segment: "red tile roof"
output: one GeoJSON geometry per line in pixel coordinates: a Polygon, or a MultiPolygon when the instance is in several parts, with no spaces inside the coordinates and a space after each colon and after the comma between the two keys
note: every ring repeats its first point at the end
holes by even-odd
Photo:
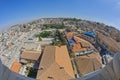
{"type": "Polygon", "coordinates": [[[71,35],[72,33],[73,32],[69,32],[68,34],[72,36],[72,37],[76,42],[71,45],[71,50],[74,52],[86,51],[88,46],[89,47],[90,47],[94,49],[94,46],[87,41],[81,38],[77,37],[73,35],[71,35]]]}
{"type": "Polygon", "coordinates": [[[67,48],[66,46],[59,46],[61,47],[55,46],[47,46],[44,51],[41,62],[40,63],[38,72],[37,77],[38,80],[49,80],[50,75],[51,76],[55,79],[53,80],[68,80],[75,77],[72,66],[70,58],[68,53],[67,48]],[[59,68],[64,68],[62,69],[59,68]]]}
{"type": "Polygon", "coordinates": [[[71,40],[74,34],[72,33],[74,32],[70,32],[66,33],[66,36],[68,40],[71,40]]]}
{"type": "Polygon", "coordinates": [[[92,72],[102,67],[102,62],[101,58],[98,53],[95,53],[87,55],[83,56],[80,56],[75,58],[77,64],[78,70],[80,74],[80,75],[84,75],[88,73],[92,72]]]}
{"type": "Polygon", "coordinates": [[[21,66],[22,66],[19,62],[15,61],[15,63],[14,61],[10,69],[14,72],[19,73],[21,66]]]}
{"type": "Polygon", "coordinates": [[[21,59],[23,59],[34,60],[37,61],[38,60],[41,54],[41,52],[39,51],[30,51],[24,50],[26,51],[23,51],[21,55],[21,59]]]}

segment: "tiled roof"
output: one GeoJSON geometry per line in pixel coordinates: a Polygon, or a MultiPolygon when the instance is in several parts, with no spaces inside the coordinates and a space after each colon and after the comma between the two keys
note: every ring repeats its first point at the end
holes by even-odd
{"type": "Polygon", "coordinates": [[[101,58],[98,53],[94,53],[92,54],[87,55],[83,56],[80,56],[75,58],[77,64],[78,70],[81,76],[82,75],[83,75],[94,71],[100,68],[101,66],[102,68],[102,63],[101,58]]]}
{"type": "MultiPolygon", "coordinates": [[[[73,78],[75,77],[71,77],[64,69],[60,69],[60,66],[56,63],[54,62],[44,73],[40,75],[38,80],[52,80],[48,77],[53,77],[53,80],[71,80],[69,79],[73,78]]],[[[39,75],[39,71],[40,71],[39,69],[38,73],[39,75]]]]}
{"type": "Polygon", "coordinates": [[[65,46],[59,46],[61,47],[55,46],[47,46],[44,51],[41,62],[40,63],[38,72],[37,77],[37,79],[42,80],[49,80],[49,76],[50,78],[51,76],[55,79],[53,80],[68,80],[75,77],[74,74],[72,66],[69,55],[67,49],[67,47],[65,46]]]}
{"type": "Polygon", "coordinates": [[[90,45],[92,44],[87,41],[79,37],[75,36],[74,35],[74,40],[78,43],[82,43],[80,44],[84,47],[86,44],[87,48],[89,46],[93,48],[95,47],[92,45],[90,45]]]}
{"type": "Polygon", "coordinates": [[[115,41],[115,40],[110,37],[106,36],[101,33],[98,33],[98,37],[100,41],[98,42],[103,43],[105,43],[103,44],[107,46],[105,47],[109,49],[107,50],[110,50],[114,52],[120,52],[120,47],[119,43],[115,41]]]}
{"type": "Polygon", "coordinates": [[[84,40],[78,37],[74,36],[74,40],[78,43],[83,41],[84,43],[84,40]]]}
{"type": "Polygon", "coordinates": [[[73,70],[71,62],[68,51],[66,46],[62,46],[60,47],[56,46],[56,48],[55,52],[56,50],[55,54],[55,58],[56,62],[60,67],[64,67],[65,72],[67,72],[71,77],[75,77],[74,76],[73,70]]]}
{"type": "MultiPolygon", "coordinates": [[[[7,68],[9,67],[7,67],[1,63],[1,59],[0,61],[0,80],[35,80],[35,79],[23,76],[10,70],[10,69],[7,68]]],[[[18,68],[18,66],[16,64],[16,62],[15,60],[14,65],[16,65],[16,66],[16,68],[13,67],[12,69],[14,69],[18,68]]],[[[18,61],[17,63],[18,65],[18,61]]],[[[19,69],[17,69],[17,70],[18,70],[19,69]]]]}
{"type": "Polygon", "coordinates": [[[68,36],[73,36],[73,32],[69,32],[65,35],[68,36]]]}
{"type": "Polygon", "coordinates": [[[89,47],[90,47],[94,49],[94,46],[92,45],[87,41],[81,38],[74,36],[73,37],[76,42],[77,43],[72,44],[71,48],[73,52],[86,51],[88,46],[89,47]]]}
{"type": "Polygon", "coordinates": [[[21,66],[22,66],[19,62],[15,61],[15,63],[14,61],[10,69],[14,72],[19,73],[21,66]]]}
{"type": "Polygon", "coordinates": [[[45,49],[43,53],[42,58],[40,62],[39,69],[44,68],[44,69],[39,71],[38,69],[38,73],[37,76],[40,77],[38,76],[44,73],[42,72],[45,72],[55,61],[55,47],[53,46],[49,46],[45,47],[45,49]]]}
{"type": "Polygon", "coordinates": [[[66,36],[68,40],[71,40],[74,34],[72,33],[74,32],[70,32],[66,33],[66,36]]]}
{"type": "Polygon", "coordinates": [[[25,51],[27,50],[23,51],[21,55],[21,59],[36,60],[36,62],[39,58],[41,54],[41,52],[39,51],[25,51]]]}
{"type": "Polygon", "coordinates": [[[80,43],[74,43],[71,48],[73,52],[86,51],[87,49],[86,48],[82,48],[80,43]]]}

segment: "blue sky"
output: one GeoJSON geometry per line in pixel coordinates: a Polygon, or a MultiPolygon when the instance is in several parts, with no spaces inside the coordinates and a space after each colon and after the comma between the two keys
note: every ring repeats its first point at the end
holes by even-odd
{"type": "Polygon", "coordinates": [[[0,29],[1,29],[7,26],[13,25],[19,23],[27,22],[32,20],[47,17],[73,17],[85,19],[89,20],[102,22],[107,24],[110,25],[114,26],[119,29],[120,29],[120,0],[0,0],[0,29]]]}

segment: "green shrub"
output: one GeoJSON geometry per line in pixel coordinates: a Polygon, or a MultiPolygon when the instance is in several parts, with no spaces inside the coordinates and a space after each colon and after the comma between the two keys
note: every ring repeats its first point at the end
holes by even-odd
{"type": "Polygon", "coordinates": [[[28,75],[27,76],[32,78],[36,78],[37,72],[37,70],[32,68],[31,67],[28,71],[28,75]]]}

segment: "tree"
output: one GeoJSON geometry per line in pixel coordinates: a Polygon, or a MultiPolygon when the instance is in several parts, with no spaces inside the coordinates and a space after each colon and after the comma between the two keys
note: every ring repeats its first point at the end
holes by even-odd
{"type": "Polygon", "coordinates": [[[59,41],[54,41],[53,40],[52,45],[57,46],[61,45],[62,43],[59,41]]]}
{"type": "Polygon", "coordinates": [[[40,41],[42,41],[41,36],[39,36],[38,39],[40,41]]]}
{"type": "Polygon", "coordinates": [[[60,45],[66,45],[66,43],[65,38],[64,38],[62,33],[58,30],[56,30],[55,34],[55,38],[56,36],[59,40],[60,45]]]}
{"type": "Polygon", "coordinates": [[[50,31],[45,31],[41,33],[40,32],[40,36],[44,38],[44,37],[48,37],[52,35],[52,32],[50,31]]]}
{"type": "Polygon", "coordinates": [[[36,34],[35,37],[37,37],[39,41],[42,41],[40,34],[36,34]]]}

